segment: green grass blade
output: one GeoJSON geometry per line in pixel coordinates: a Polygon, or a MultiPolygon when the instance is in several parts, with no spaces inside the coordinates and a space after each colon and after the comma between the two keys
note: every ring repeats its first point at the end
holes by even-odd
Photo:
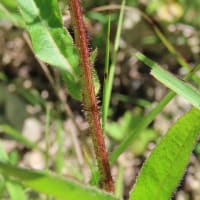
{"type": "Polygon", "coordinates": [[[104,86],[104,101],[105,101],[103,105],[103,113],[104,111],[103,117],[104,127],[105,129],[105,122],[107,118],[108,111],[111,95],[113,82],[115,70],[117,55],[117,54],[119,47],[119,42],[122,29],[123,19],[124,11],[126,0],[122,0],[122,1],[119,18],[117,27],[117,31],[115,39],[114,48],[112,58],[112,62],[109,71],[108,77],[108,81],[106,82],[106,86],[104,86]]]}
{"type": "Polygon", "coordinates": [[[31,170],[23,169],[1,162],[0,163],[0,171],[5,175],[10,175],[8,176],[14,178],[18,181],[23,182],[24,185],[29,187],[39,192],[45,193],[59,199],[66,200],[74,200],[78,199],[85,200],[116,200],[118,199],[112,196],[112,195],[99,190],[94,188],[88,187],[85,186],[77,183],[70,180],[65,179],[49,174],[41,172],[39,172],[31,170]]]}
{"type": "Polygon", "coordinates": [[[118,174],[118,176],[116,180],[115,187],[115,196],[120,199],[122,199],[123,195],[124,181],[124,168],[121,164],[119,167],[118,174]]]}
{"type": "Polygon", "coordinates": [[[57,153],[56,156],[55,164],[57,173],[60,174],[61,174],[64,163],[64,154],[63,147],[64,139],[63,134],[64,130],[63,129],[61,120],[57,120],[56,127],[56,139],[58,147],[57,153]]]}
{"type": "Polygon", "coordinates": [[[153,27],[155,32],[161,41],[171,54],[174,55],[174,56],[179,64],[188,71],[190,71],[191,67],[187,64],[183,57],[179,54],[173,46],[168,40],[162,32],[155,26],[153,27]]]}
{"type": "MultiPolygon", "coordinates": [[[[146,116],[145,116],[141,119],[140,123],[137,124],[135,128],[132,132],[128,134],[128,136],[124,138],[124,139],[120,144],[112,153],[110,157],[110,161],[112,165],[116,160],[133,141],[140,132],[142,132],[153,120],[162,110],[173,98],[173,97],[177,94],[171,91],[150,111],[146,116]]],[[[200,69],[200,65],[199,65],[185,77],[184,80],[188,80],[192,78],[195,73],[200,69]]],[[[141,60],[142,62],[145,60],[141,60]]],[[[153,62],[152,60],[151,62],[153,62]]]]}
{"type": "Polygon", "coordinates": [[[0,124],[0,132],[2,132],[7,135],[19,142],[26,146],[27,147],[32,149],[36,149],[42,152],[44,151],[38,147],[37,144],[33,143],[27,139],[19,132],[8,125],[6,125],[2,124],[1,126],[0,124]]]}
{"type": "Polygon", "coordinates": [[[196,141],[198,135],[200,131],[200,125],[199,120],[200,116],[200,112],[197,108],[193,108],[183,116],[172,126],[164,137],[161,141],[155,148],[148,159],[143,166],[139,176],[133,189],[130,195],[130,200],[146,200],[148,196],[148,200],[168,200],[176,188],[183,174],[189,159],[192,150],[196,141]]]}
{"type": "Polygon", "coordinates": [[[104,77],[103,92],[102,109],[102,127],[104,131],[106,127],[106,122],[108,114],[108,107],[107,105],[109,104],[108,93],[106,89],[108,84],[108,76],[109,68],[108,70],[109,66],[110,44],[110,29],[111,23],[110,16],[109,14],[108,21],[107,35],[106,44],[106,51],[105,62],[104,77]]]}
{"type": "Polygon", "coordinates": [[[181,80],[180,80],[173,75],[162,68],[153,62],[141,53],[136,53],[136,57],[141,60],[151,68],[151,73],[153,76],[167,87],[174,91],[176,93],[182,96],[188,100],[192,105],[200,109],[200,92],[196,89],[190,85],[181,80]]]}

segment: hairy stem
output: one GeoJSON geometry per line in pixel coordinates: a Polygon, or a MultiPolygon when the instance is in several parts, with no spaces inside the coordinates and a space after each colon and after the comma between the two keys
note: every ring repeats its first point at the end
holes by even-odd
{"type": "Polygon", "coordinates": [[[106,151],[104,139],[100,121],[100,115],[93,82],[93,77],[90,60],[90,55],[88,47],[88,43],[86,33],[85,25],[83,20],[83,16],[79,0],[70,0],[69,3],[74,29],[75,35],[75,42],[79,52],[79,59],[81,70],[82,92],[82,99],[87,119],[90,127],[90,131],[92,138],[95,152],[97,160],[100,173],[100,184],[103,189],[109,192],[114,192],[114,186],[111,174],[107,151],[106,151]]]}

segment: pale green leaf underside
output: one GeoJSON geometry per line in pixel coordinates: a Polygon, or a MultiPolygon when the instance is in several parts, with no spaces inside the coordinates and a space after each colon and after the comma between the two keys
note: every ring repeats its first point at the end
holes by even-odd
{"type": "MultiPolygon", "coordinates": [[[[34,52],[38,58],[47,63],[60,69],[67,86],[68,90],[72,97],[78,100],[81,100],[81,91],[80,74],[79,59],[77,50],[69,33],[63,26],[62,18],[60,12],[58,5],[57,0],[17,0],[19,8],[27,26],[28,31],[31,37],[34,52]]],[[[94,78],[96,91],[98,91],[100,86],[98,78],[94,78]]]]}
{"type": "Polygon", "coordinates": [[[0,171],[4,174],[17,180],[23,183],[24,185],[29,187],[39,192],[42,192],[52,196],[59,199],[66,200],[79,200],[77,199],[86,200],[117,200],[116,198],[109,194],[94,188],[88,187],[69,180],[65,179],[49,174],[46,173],[23,169],[12,166],[9,164],[4,163],[0,161],[0,171]]]}
{"type": "Polygon", "coordinates": [[[18,12],[17,7],[16,1],[12,0],[12,1],[5,0],[1,0],[0,5],[0,19],[7,19],[11,21],[14,25],[19,26],[24,26],[23,21],[21,17],[18,12]]]}
{"type": "Polygon", "coordinates": [[[39,58],[44,61],[54,66],[56,66],[71,73],[71,74],[75,73],[75,69],[78,65],[78,59],[76,51],[71,37],[68,32],[64,29],[58,5],[56,0],[17,0],[19,8],[24,19],[27,25],[27,27],[31,37],[34,51],[39,58]]]}
{"type": "Polygon", "coordinates": [[[197,108],[193,108],[179,119],[170,129],[161,141],[155,148],[148,159],[143,166],[139,176],[133,189],[130,195],[130,200],[169,200],[172,194],[175,190],[183,174],[198,135],[200,131],[200,125],[199,121],[200,117],[200,112],[197,108]]]}
{"type": "Polygon", "coordinates": [[[33,50],[37,57],[43,61],[51,65],[59,68],[66,81],[68,90],[71,95],[76,99],[80,100],[80,69],[78,65],[79,61],[77,50],[73,44],[73,41],[69,33],[63,26],[62,20],[60,12],[58,5],[57,0],[17,0],[18,6],[23,18],[25,22],[32,41],[33,50]]]}
{"type": "Polygon", "coordinates": [[[199,109],[200,109],[200,92],[195,88],[181,80],[180,80],[173,75],[162,68],[142,54],[138,52],[137,54],[136,52],[136,57],[143,62],[148,66],[151,68],[151,73],[153,76],[167,87],[174,91],[176,93],[182,96],[188,100],[192,105],[199,109]]]}

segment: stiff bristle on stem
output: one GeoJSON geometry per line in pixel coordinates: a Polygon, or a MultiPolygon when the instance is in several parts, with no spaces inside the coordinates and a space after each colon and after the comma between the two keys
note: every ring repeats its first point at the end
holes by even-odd
{"type": "Polygon", "coordinates": [[[71,17],[72,17],[73,27],[77,27],[74,29],[75,35],[75,44],[77,47],[79,54],[79,61],[81,69],[82,93],[82,99],[87,119],[89,124],[90,132],[92,136],[93,143],[96,156],[100,173],[100,184],[103,189],[109,192],[114,192],[114,187],[113,180],[111,175],[110,166],[104,140],[103,133],[100,121],[100,114],[96,97],[91,64],[90,59],[90,55],[88,45],[88,41],[87,39],[85,26],[84,24],[82,11],[79,0],[71,0],[67,2],[69,2],[71,17]]]}

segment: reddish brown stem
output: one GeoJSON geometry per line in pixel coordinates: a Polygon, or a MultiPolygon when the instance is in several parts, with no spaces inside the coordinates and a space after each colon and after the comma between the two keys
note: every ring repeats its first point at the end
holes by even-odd
{"type": "Polygon", "coordinates": [[[82,99],[84,107],[86,113],[86,117],[89,123],[91,135],[92,135],[93,143],[96,156],[101,177],[100,176],[101,187],[105,190],[110,192],[114,192],[114,186],[111,174],[109,162],[104,140],[103,133],[101,126],[100,119],[100,115],[94,88],[92,71],[91,66],[90,59],[90,55],[88,47],[88,43],[86,35],[86,31],[83,19],[83,16],[79,0],[69,0],[69,4],[75,33],[75,42],[77,46],[79,53],[80,64],[81,68],[82,90],[82,99]]]}

